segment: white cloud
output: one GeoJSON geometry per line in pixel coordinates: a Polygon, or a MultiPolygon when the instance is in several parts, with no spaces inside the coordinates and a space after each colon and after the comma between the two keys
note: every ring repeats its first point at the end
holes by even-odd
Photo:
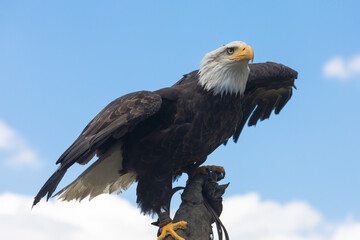
{"type": "Polygon", "coordinates": [[[28,145],[21,135],[20,135],[13,129],[2,121],[0,119],[0,152],[1,156],[0,160],[7,166],[16,168],[21,167],[40,167],[41,163],[37,155],[36,151],[29,147],[28,145]]]}
{"type": "Polygon", "coordinates": [[[236,226],[242,226],[240,230],[236,230],[237,238],[243,235],[255,237],[254,235],[263,234],[272,235],[276,233],[291,234],[298,231],[306,230],[314,226],[318,225],[321,220],[321,216],[304,203],[298,202],[293,202],[286,205],[281,205],[275,202],[265,201],[267,202],[261,202],[257,194],[248,194],[250,195],[233,197],[229,199],[225,202],[224,219],[229,222],[228,226],[236,229],[236,226]],[[226,211],[227,207],[231,209],[231,211],[226,211]],[[233,211],[238,214],[234,216],[233,211]]]}
{"type": "MultiPolygon", "coordinates": [[[[50,239],[54,240],[73,239],[83,240],[114,239],[156,239],[157,228],[149,224],[154,221],[147,216],[141,215],[139,209],[120,197],[112,195],[102,195],[89,202],[85,200],[81,203],[73,202],[67,203],[51,201],[47,203],[42,202],[31,210],[32,197],[13,194],[0,194],[0,239],[19,240],[28,239],[45,240],[50,239]]],[[[273,201],[262,201],[257,193],[251,193],[227,198],[224,203],[224,211],[221,218],[230,234],[231,239],[263,240],[360,240],[360,223],[352,220],[345,220],[339,223],[333,223],[326,221],[320,213],[303,201],[295,201],[283,204],[273,201]]]]}
{"type": "Polygon", "coordinates": [[[359,240],[360,238],[360,223],[349,223],[339,226],[338,228],[332,239],[333,240],[359,240]]]}
{"type": "Polygon", "coordinates": [[[42,202],[31,210],[32,197],[17,195],[8,193],[0,195],[0,239],[15,240],[31,239],[42,240],[54,240],[75,239],[79,240],[120,239],[154,239],[158,230],[150,224],[152,222],[149,217],[141,215],[139,210],[123,199],[113,195],[103,195],[96,198],[90,202],[85,200],[80,203],[76,202],[65,203],[57,201],[42,202]]]}
{"type": "Polygon", "coordinates": [[[350,71],[354,74],[360,74],[360,54],[351,59],[350,64],[349,62],[349,67],[350,71]]]}
{"type": "Polygon", "coordinates": [[[259,195],[254,193],[251,193],[243,196],[236,196],[225,200],[224,207],[224,211],[222,216],[225,225],[234,239],[269,240],[312,240],[329,239],[327,238],[322,238],[323,232],[320,236],[316,229],[321,228],[324,222],[321,214],[304,202],[296,201],[285,204],[281,204],[273,201],[261,201],[259,195]]]}
{"type": "Polygon", "coordinates": [[[346,60],[342,57],[334,57],[326,62],[323,67],[323,72],[325,77],[338,79],[340,80],[344,80],[355,77],[360,77],[360,54],[355,56],[348,60],[346,60]]]}

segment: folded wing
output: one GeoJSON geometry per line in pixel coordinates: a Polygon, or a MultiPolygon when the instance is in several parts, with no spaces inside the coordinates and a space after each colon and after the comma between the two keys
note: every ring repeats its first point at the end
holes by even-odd
{"type": "Polygon", "coordinates": [[[57,162],[60,166],[48,180],[41,189],[34,199],[33,205],[39,202],[41,198],[47,195],[47,200],[51,197],[57,186],[69,167],[75,163],[84,164],[88,163],[96,153],[99,157],[123,136],[128,132],[135,128],[139,123],[156,113],[160,109],[162,101],[161,96],[153,92],[143,91],[132,93],[123,96],[115,100],[105,107],[86,127],[80,135],[75,141],[61,156],[57,162]]]}

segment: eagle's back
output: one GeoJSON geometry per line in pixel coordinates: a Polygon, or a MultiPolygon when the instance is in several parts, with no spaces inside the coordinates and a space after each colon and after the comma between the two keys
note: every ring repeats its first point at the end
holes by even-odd
{"type": "Polygon", "coordinates": [[[124,159],[126,168],[133,169],[137,171],[140,177],[150,171],[154,171],[164,165],[168,165],[168,168],[176,174],[176,171],[181,172],[185,171],[193,165],[198,165],[205,161],[207,156],[232,136],[240,119],[242,114],[240,96],[229,95],[215,95],[202,89],[195,80],[190,82],[156,91],[162,98],[162,104],[160,110],[154,115],[137,126],[135,130],[127,135],[124,139],[124,159]]]}

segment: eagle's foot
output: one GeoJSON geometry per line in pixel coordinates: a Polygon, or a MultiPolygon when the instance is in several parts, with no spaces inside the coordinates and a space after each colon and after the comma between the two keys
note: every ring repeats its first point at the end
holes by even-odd
{"type": "Polygon", "coordinates": [[[161,240],[165,239],[166,236],[170,235],[176,240],[185,240],[185,239],[179,236],[175,231],[179,229],[185,230],[187,222],[183,221],[179,221],[181,222],[173,223],[171,222],[164,226],[160,229],[161,234],[158,236],[158,240],[161,240]]]}
{"type": "Polygon", "coordinates": [[[194,171],[192,175],[193,177],[198,174],[202,174],[207,175],[209,171],[220,173],[223,175],[225,175],[225,171],[224,167],[220,166],[210,165],[208,166],[203,166],[199,167],[196,169],[194,171]]]}

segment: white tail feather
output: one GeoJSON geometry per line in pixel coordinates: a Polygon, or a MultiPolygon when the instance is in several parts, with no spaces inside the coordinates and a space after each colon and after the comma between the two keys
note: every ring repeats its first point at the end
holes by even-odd
{"type": "Polygon", "coordinates": [[[82,201],[85,197],[90,196],[90,200],[95,197],[103,193],[108,193],[110,194],[116,191],[118,194],[125,190],[135,181],[137,176],[134,172],[130,172],[120,175],[119,171],[123,169],[122,162],[123,162],[122,145],[120,142],[113,146],[79,176],[76,180],[56,194],[60,200],[67,201],[75,200],[82,201]]]}

